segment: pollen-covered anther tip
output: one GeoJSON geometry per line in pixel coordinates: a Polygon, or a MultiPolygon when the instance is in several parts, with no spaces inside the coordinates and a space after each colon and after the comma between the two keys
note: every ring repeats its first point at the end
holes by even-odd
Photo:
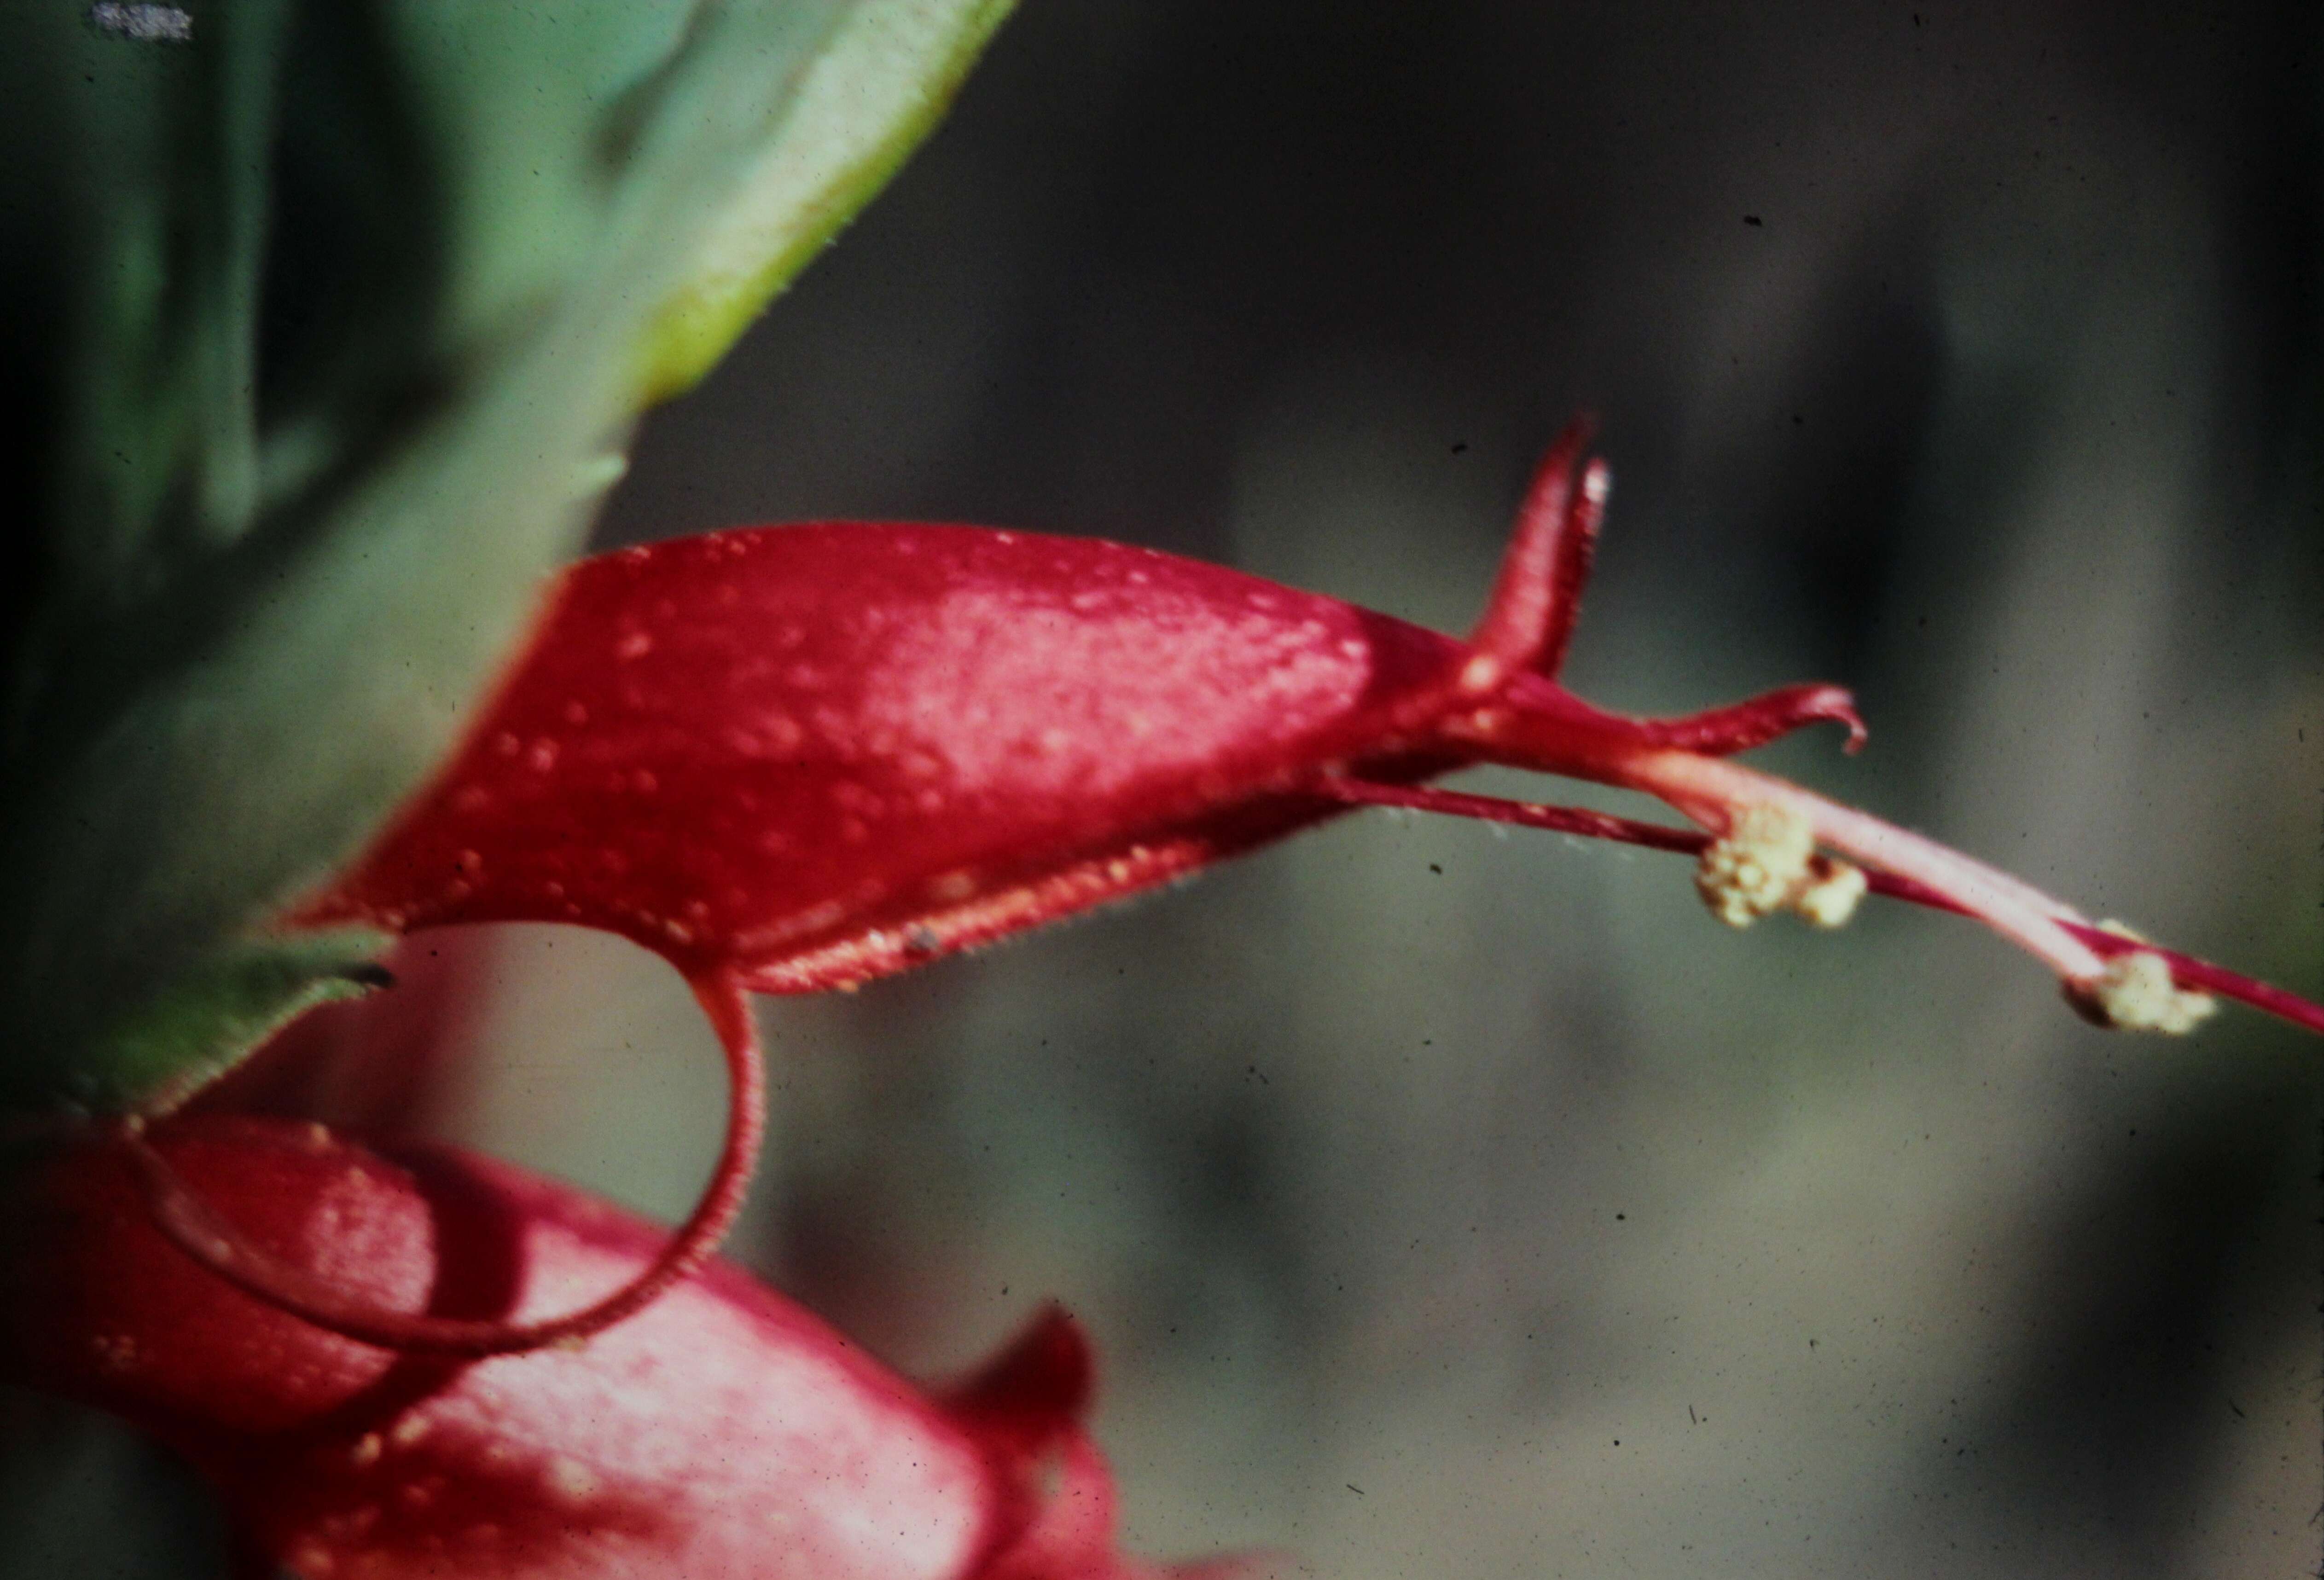
{"type": "Polygon", "coordinates": [[[1763,803],[1737,810],[1726,832],[1703,850],[1696,873],[1697,889],[1715,917],[1737,929],[1792,905],[1814,881],[1812,870],[1815,853],[1812,831],[1804,817],[1782,805],[1763,803]]]}
{"type": "Polygon", "coordinates": [[[1861,868],[1821,854],[1812,859],[1807,878],[1791,901],[1791,908],[1808,923],[1821,930],[1836,929],[1849,921],[1868,887],[1868,881],[1861,868]]]}
{"type": "Polygon", "coordinates": [[[2180,988],[2173,979],[2169,961],[2159,952],[2141,950],[2115,956],[2093,977],[2066,984],[2067,996],[2079,1010],[2098,1024],[2114,1029],[2154,1032],[2175,1035],[2187,1033],[2217,1010],[2217,1002],[2210,995],[2180,988]]]}

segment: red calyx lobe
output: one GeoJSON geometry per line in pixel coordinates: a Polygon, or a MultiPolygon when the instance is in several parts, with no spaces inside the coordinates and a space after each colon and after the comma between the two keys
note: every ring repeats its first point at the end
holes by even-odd
{"type": "MultiPolygon", "coordinates": [[[[1053,1311],[948,1401],[927,1399],[809,1315],[726,1265],[715,1264],[583,1346],[473,1363],[396,1355],[335,1337],[246,1297],[178,1254],[152,1226],[119,1144],[89,1138],[44,1160],[14,1190],[1,1268],[0,1353],[14,1381],[114,1410],[172,1445],[216,1484],[251,1548],[303,1575],[558,1577],[681,1574],[696,1578],[980,1577],[991,1580],[1120,1580],[1155,1573],[1112,1553],[1111,1482],[1077,1422],[1091,1391],[1087,1346],[1070,1320],[1053,1311]],[[1051,1461],[1062,1467],[1055,1493],[1043,1497],[1038,1477],[1051,1461]]],[[[152,1141],[181,1175],[267,1251],[385,1306],[507,1321],[563,1309],[634,1276],[659,1247],[661,1232],[579,1193],[501,1164],[436,1150],[391,1162],[301,1125],[228,1116],[179,1120],[152,1141]]]]}

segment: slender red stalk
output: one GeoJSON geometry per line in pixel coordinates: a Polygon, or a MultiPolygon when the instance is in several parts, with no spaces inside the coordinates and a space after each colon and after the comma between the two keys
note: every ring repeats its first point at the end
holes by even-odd
{"type": "Polygon", "coordinates": [[[295,1264],[256,1244],[184,1180],[134,1120],[121,1128],[121,1144],[156,1227],[172,1245],[238,1290],[331,1334],[401,1353],[473,1357],[509,1355],[584,1339],[641,1310],[713,1256],[747,1199],[763,1134],[765,1092],[763,1053],[745,995],[732,976],[708,975],[695,978],[694,988],[719,1036],[729,1072],[729,1109],[725,1136],[709,1182],[687,1219],[635,1275],[609,1293],[562,1316],[524,1322],[456,1318],[400,1310],[295,1264]]]}

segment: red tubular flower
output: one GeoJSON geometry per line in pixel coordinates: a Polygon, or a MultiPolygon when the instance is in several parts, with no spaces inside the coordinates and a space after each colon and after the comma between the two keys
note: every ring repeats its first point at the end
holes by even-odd
{"type": "MultiPolygon", "coordinates": [[[[1678,720],[1640,720],[1596,710],[1557,684],[1609,482],[1579,423],[1552,449],[1530,489],[1485,615],[1465,643],[1324,597],[1146,549],[962,527],[847,523],[733,530],[622,551],[574,566],[558,583],[529,651],[455,758],[351,870],[296,910],[296,923],[364,921],[398,928],[509,918],[564,921],[624,932],[689,972],[776,994],[844,988],[1151,886],[1359,804],[1388,804],[1498,819],[1696,851],[1753,895],[1706,894],[1734,920],[1783,907],[1832,920],[1841,868],[1818,846],[1861,862],[1874,889],[1975,914],[2050,965],[2079,1001],[2107,1018],[2110,960],[2132,947],[2059,901],[1941,846],[1724,759],[1812,721],[1844,722],[1854,750],[1865,734],[1845,690],[1805,684],[1678,720]],[[1438,791],[1420,782],[1480,762],[1510,765],[1646,791],[1690,815],[1707,833],[1438,791]],[[1797,845],[1797,873],[1766,841],[1797,845]]],[[[2185,958],[2154,951],[2180,989],[2213,988],[2324,1030],[2324,1012],[2185,958]]]]}
{"type": "Polygon", "coordinates": [[[95,1134],[42,1159],[15,1185],[0,1245],[0,1361],[15,1381],[115,1410],[180,1452],[221,1493],[254,1573],[281,1564],[311,1580],[458,1575],[471,1580],[685,1575],[691,1580],[1157,1580],[1157,1571],[1113,1553],[1111,1478],[1079,1423],[1093,1381],[1085,1340],[1062,1312],[1047,1312],[976,1377],[933,1400],[914,1390],[811,1316],[727,1265],[715,1264],[589,1344],[476,1363],[401,1356],[327,1333],[231,1288],[165,1245],[143,1208],[139,1158],[152,1156],[237,1224],[244,1245],[306,1278],[396,1310],[519,1324],[637,1277],[659,1254],[660,1231],[567,1188],[475,1157],[432,1150],[391,1162],[303,1124],[207,1116],[170,1122],[138,1152],[95,1134]]]}
{"type": "Polygon", "coordinates": [[[477,1327],[372,1311],[235,1254],[233,1229],[149,1168],[162,1226],[220,1273],[341,1332],[401,1346],[490,1354],[595,1331],[708,1254],[738,1203],[756,1140],[758,1056],[740,994],[842,988],[1144,889],[1359,805],[1388,805],[1498,820],[1696,853],[1703,897],[1735,925],[1782,909],[1836,926],[1867,888],[1976,916],[2045,962],[2080,1010],[2102,1024],[2183,1032],[2224,992],[2321,1031],[2324,1011],[2259,983],[2151,945],[1941,845],[1727,759],[1808,722],[1832,721],[1864,733],[1844,690],[1806,684],[1678,720],[1639,720],[1592,708],[1557,684],[1609,483],[1579,424],[1554,446],[1531,485],[1484,616],[1466,641],[1222,568],[1107,543],[936,525],[821,524],[731,531],[622,551],[574,566],[557,583],[530,648],[456,756],[349,871],[293,909],[291,926],[360,921],[403,930],[462,921],[563,920],[621,932],[669,957],[695,984],[726,1043],[737,1089],[724,1159],[706,1200],[638,1288],[554,1322],[477,1327]],[[1692,818],[1694,830],[1439,790],[1425,781],[1480,763],[1507,764],[1650,793],[1692,818]]]}

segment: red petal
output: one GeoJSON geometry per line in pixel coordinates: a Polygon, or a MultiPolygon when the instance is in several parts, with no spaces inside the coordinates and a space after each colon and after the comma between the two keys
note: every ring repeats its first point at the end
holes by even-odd
{"type": "MultiPolygon", "coordinates": [[[[88,1142],[48,1160],[11,1199],[0,1352],[14,1380],[115,1410],[171,1442],[214,1482],[254,1546],[302,1574],[583,1577],[652,1572],[702,1576],[1023,1576],[1029,1580],[1091,1580],[1127,1573],[1089,1511],[1111,1506],[1111,1485],[1077,1426],[1089,1373],[1079,1331],[1053,1313],[951,1405],[927,1400],[815,1318],[729,1267],[717,1264],[584,1346],[470,1364],[400,1358],[335,1337],[251,1300],[181,1256],[150,1226],[117,1149],[88,1142]],[[1062,1452],[1069,1511],[1038,1495],[1038,1465],[1062,1452]]],[[[203,1116],[155,1137],[176,1168],[272,1253],[383,1300],[456,1316],[523,1318],[632,1277],[659,1247],[660,1231],[565,1188],[483,1160],[430,1152],[396,1164],[290,1123],[203,1116]]]]}

